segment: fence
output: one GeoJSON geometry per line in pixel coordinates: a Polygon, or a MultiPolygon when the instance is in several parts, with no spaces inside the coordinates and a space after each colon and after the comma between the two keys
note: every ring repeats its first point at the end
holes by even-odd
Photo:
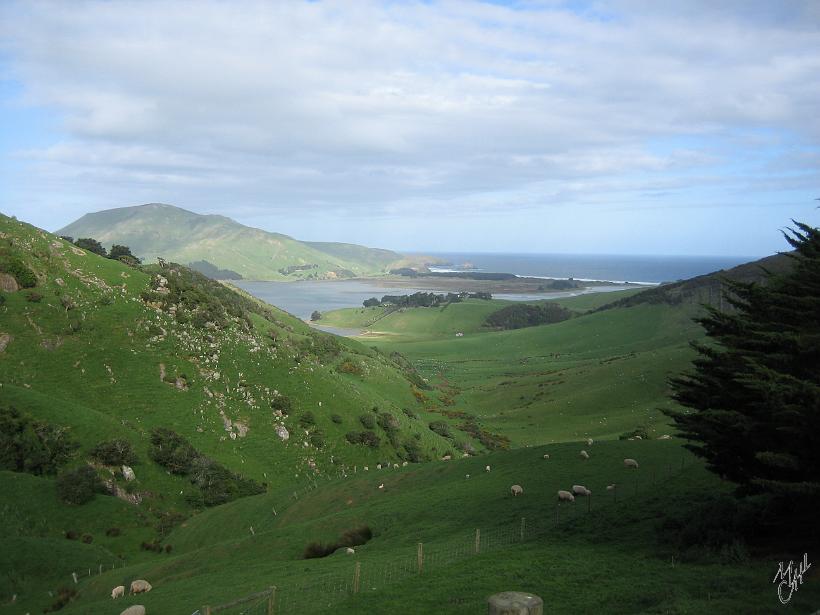
{"type": "Polygon", "coordinates": [[[317,613],[331,609],[334,604],[355,594],[379,590],[393,583],[440,570],[471,557],[539,538],[566,524],[592,517],[596,511],[616,506],[627,505],[643,490],[682,472],[686,464],[682,456],[679,470],[676,463],[654,468],[642,468],[631,477],[632,481],[589,497],[577,497],[575,502],[557,502],[553,514],[546,514],[537,519],[520,518],[506,527],[487,529],[477,528],[459,535],[444,543],[419,543],[408,547],[389,561],[365,561],[358,559],[351,561],[345,571],[317,576],[291,583],[283,583],[264,591],[218,606],[204,606],[193,615],[210,615],[216,613],[231,615],[276,615],[317,613]]]}

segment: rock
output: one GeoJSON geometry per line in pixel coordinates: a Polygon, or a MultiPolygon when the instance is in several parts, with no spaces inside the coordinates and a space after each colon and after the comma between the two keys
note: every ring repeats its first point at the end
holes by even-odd
{"type": "Polygon", "coordinates": [[[19,286],[15,278],[9,274],[5,273],[0,273],[0,290],[7,292],[15,292],[19,290],[19,286]]]}
{"type": "Polygon", "coordinates": [[[13,340],[13,336],[9,334],[0,333],[0,352],[4,352],[9,343],[13,340]]]}
{"type": "Polygon", "coordinates": [[[287,441],[289,438],[289,433],[284,425],[278,425],[275,427],[275,431],[278,437],[283,441],[287,441]]]}
{"type": "Polygon", "coordinates": [[[132,468],[123,464],[122,468],[122,472],[125,480],[129,482],[135,480],[135,474],[132,468]]]}
{"type": "Polygon", "coordinates": [[[488,615],[543,615],[543,600],[539,597],[531,594],[520,592],[504,592],[491,596],[488,600],[488,615]]]}

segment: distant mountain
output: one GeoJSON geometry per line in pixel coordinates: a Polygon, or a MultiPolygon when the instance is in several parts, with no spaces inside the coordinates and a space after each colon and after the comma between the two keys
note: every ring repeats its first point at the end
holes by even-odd
{"type": "Polygon", "coordinates": [[[59,235],[75,237],[93,237],[107,247],[115,243],[129,246],[133,253],[149,263],[159,258],[183,264],[197,263],[209,270],[229,270],[247,279],[268,280],[347,278],[385,273],[395,264],[402,262],[405,257],[395,252],[350,244],[323,242],[302,242],[283,234],[269,232],[243,225],[227,217],[216,215],[202,215],[167,204],[153,203],[139,206],[111,209],[87,214],[58,231],[59,235]]]}
{"type": "Polygon", "coordinates": [[[732,307],[725,301],[725,279],[746,283],[766,283],[767,272],[778,274],[787,272],[792,267],[792,260],[788,254],[781,253],[731,268],[668,284],[664,284],[601,306],[597,311],[620,307],[630,307],[643,304],[705,304],[724,309],[732,307]]]}

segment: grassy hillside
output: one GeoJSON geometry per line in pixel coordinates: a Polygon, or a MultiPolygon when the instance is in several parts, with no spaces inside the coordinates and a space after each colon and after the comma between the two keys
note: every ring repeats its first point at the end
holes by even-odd
{"type": "MultiPolygon", "coordinates": [[[[164,560],[146,561],[81,580],[78,598],[63,613],[118,613],[126,604],[140,602],[152,613],[191,613],[205,604],[216,605],[277,585],[277,613],[481,613],[490,594],[510,590],[534,592],[544,598],[553,613],[603,612],[626,613],[767,613],[781,607],[771,583],[772,559],[758,560],[742,550],[682,548],[663,519],[681,519],[698,503],[727,491],[727,486],[708,473],[673,441],[605,442],[592,445],[588,462],[578,459],[578,442],[500,452],[482,457],[427,464],[402,469],[362,472],[323,483],[296,499],[273,493],[247,498],[200,514],[167,538],[177,549],[164,560]],[[302,550],[310,541],[329,540],[364,522],[372,528],[375,537],[350,556],[340,553],[321,559],[301,560],[302,550]],[[155,588],[147,595],[111,603],[110,588],[133,578],[147,578],[155,588]],[[592,490],[592,500],[561,505],[556,517],[555,491],[582,483],[592,490]],[[351,594],[355,561],[360,563],[360,594],[351,594]],[[640,459],[640,470],[625,470],[621,460],[626,456],[640,459]],[[417,543],[424,543],[424,573],[417,573],[417,543]],[[522,484],[525,495],[514,498],[508,493],[511,484],[522,484]],[[475,529],[480,529],[480,554],[475,554],[475,529]],[[613,483],[620,485],[617,497],[604,487],[613,483]],[[524,542],[520,541],[521,517],[525,518],[524,542]]],[[[806,613],[820,597],[817,584],[808,582],[794,595],[792,607],[806,613]]]]}
{"type": "MultiPolygon", "coordinates": [[[[80,448],[70,466],[86,463],[95,444],[115,438],[127,439],[137,453],[136,481],[128,486],[120,474],[98,466],[100,476],[142,497],[139,507],[110,496],[98,496],[89,504],[75,508],[56,503],[54,477],[3,472],[0,506],[3,518],[35,524],[27,530],[10,532],[16,539],[4,556],[22,562],[30,551],[47,555],[54,540],[70,553],[47,579],[60,577],[77,562],[128,562],[161,557],[138,549],[140,541],[162,539],[160,528],[201,509],[196,488],[186,477],[169,474],[149,457],[151,429],[158,427],[174,429],[202,454],[271,490],[292,491],[365,463],[400,462],[411,447],[420,458],[440,457],[458,444],[431,432],[406,367],[356,342],[317,333],[292,316],[241,296],[188,270],[156,266],[138,269],[83,251],[50,234],[4,216],[0,218],[0,263],[20,262],[35,275],[35,287],[0,293],[0,407],[13,407],[54,426],[67,427],[80,448]],[[365,430],[358,417],[386,412],[394,416],[391,434],[378,425],[365,430]],[[369,430],[381,439],[377,448],[347,443],[345,433],[369,430]],[[64,540],[67,531],[91,535],[92,544],[64,540]],[[104,535],[111,526],[124,530],[118,537],[104,535]],[[290,434],[285,442],[276,433],[283,425],[290,434]]],[[[36,557],[25,566],[9,568],[0,581],[1,599],[28,594],[50,568],[36,557]]]]}
{"type": "Polygon", "coordinates": [[[93,237],[106,246],[115,243],[129,246],[134,254],[149,262],[154,262],[157,257],[184,264],[205,260],[217,268],[235,271],[247,279],[270,280],[349,277],[387,272],[391,263],[401,260],[401,255],[388,250],[372,249],[350,244],[300,242],[288,236],[245,226],[223,216],[201,215],[179,208],[162,204],[149,204],[140,206],[119,208],[87,214],[60,230],[57,234],[75,237],[93,237]]]}

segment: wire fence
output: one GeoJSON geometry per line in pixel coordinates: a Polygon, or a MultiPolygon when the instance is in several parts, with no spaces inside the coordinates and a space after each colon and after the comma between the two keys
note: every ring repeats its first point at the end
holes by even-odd
{"type": "Polygon", "coordinates": [[[363,560],[356,553],[345,571],[316,576],[282,584],[223,605],[202,607],[193,615],[211,615],[217,613],[228,615],[277,615],[319,613],[332,609],[333,605],[353,595],[382,589],[394,583],[439,571],[472,557],[538,539],[565,525],[594,517],[596,512],[619,506],[628,506],[643,491],[680,474],[687,464],[682,456],[679,467],[671,463],[634,472],[628,481],[605,489],[602,494],[576,497],[574,502],[556,502],[554,509],[536,519],[520,518],[507,526],[466,531],[443,543],[419,543],[405,547],[388,561],[375,559],[371,561],[363,560]]]}

